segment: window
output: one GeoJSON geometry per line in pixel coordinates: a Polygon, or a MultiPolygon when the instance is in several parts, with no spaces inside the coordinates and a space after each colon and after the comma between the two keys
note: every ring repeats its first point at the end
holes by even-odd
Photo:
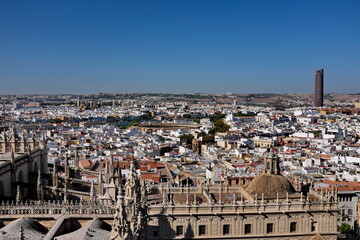
{"type": "Polygon", "coordinates": [[[352,215],[353,214],[353,210],[352,209],[348,209],[348,215],[352,215]]]}
{"type": "Polygon", "coordinates": [[[227,235],[230,234],[230,225],[228,224],[224,225],[223,226],[223,235],[227,235]]]}
{"type": "Polygon", "coordinates": [[[155,227],[153,230],[153,237],[158,237],[159,236],[158,231],[157,227],[156,229],[155,227]]]}
{"type": "Polygon", "coordinates": [[[317,222],[312,222],[311,225],[311,230],[312,232],[316,232],[317,230],[317,222]]]}
{"type": "Polygon", "coordinates": [[[268,223],[267,225],[266,232],[268,233],[272,233],[273,231],[273,223],[268,223]]]}
{"type": "Polygon", "coordinates": [[[244,234],[251,234],[251,224],[245,224],[244,229],[244,234]]]}
{"type": "Polygon", "coordinates": [[[295,222],[291,222],[290,225],[290,232],[296,232],[296,227],[297,223],[295,222]]]}
{"type": "Polygon", "coordinates": [[[200,225],[199,228],[199,235],[205,235],[206,233],[206,226],[204,225],[200,225]]]}
{"type": "Polygon", "coordinates": [[[176,226],[176,236],[180,236],[183,235],[183,226],[176,226]]]}

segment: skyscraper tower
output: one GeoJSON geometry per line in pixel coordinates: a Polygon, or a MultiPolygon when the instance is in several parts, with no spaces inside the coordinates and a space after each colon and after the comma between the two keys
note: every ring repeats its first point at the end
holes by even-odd
{"type": "Polygon", "coordinates": [[[322,107],[323,105],[323,89],[324,73],[324,69],[321,69],[316,71],[315,80],[315,87],[314,102],[314,106],[317,107],[322,107]]]}

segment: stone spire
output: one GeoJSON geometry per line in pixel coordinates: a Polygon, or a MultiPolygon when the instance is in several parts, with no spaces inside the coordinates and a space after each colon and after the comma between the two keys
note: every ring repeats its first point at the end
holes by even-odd
{"type": "Polygon", "coordinates": [[[109,184],[109,173],[108,162],[105,158],[105,184],[109,184]]]}
{"type": "Polygon", "coordinates": [[[79,169],[79,158],[78,149],[76,146],[75,151],[75,152],[74,166],[75,164],[74,168],[75,166],[75,171],[78,171],[79,169]]]}
{"type": "Polygon", "coordinates": [[[115,171],[116,169],[117,183],[119,187],[122,183],[122,173],[119,162],[118,160],[116,168],[115,171]]]}
{"type": "Polygon", "coordinates": [[[44,131],[41,132],[40,144],[40,148],[42,149],[46,148],[47,144],[47,142],[45,136],[44,131]]]}
{"type": "Polygon", "coordinates": [[[42,177],[41,170],[38,171],[37,187],[37,200],[39,200],[43,201],[44,199],[43,185],[42,181],[42,177]]]}
{"type": "Polygon", "coordinates": [[[31,155],[31,146],[29,145],[28,144],[27,149],[29,157],[30,159],[31,155]]]}
{"type": "Polygon", "coordinates": [[[95,190],[94,186],[94,182],[92,180],[91,182],[90,197],[90,202],[93,203],[96,201],[95,190]]]}
{"type": "Polygon", "coordinates": [[[17,203],[21,202],[22,198],[22,194],[20,185],[17,185],[17,189],[16,200],[17,203]]]}
{"type": "Polygon", "coordinates": [[[36,139],[35,138],[35,134],[33,131],[31,135],[30,143],[32,146],[33,151],[35,148],[36,139]]]}
{"type": "Polygon", "coordinates": [[[70,176],[70,172],[68,158],[68,153],[66,153],[65,158],[64,166],[65,174],[64,181],[65,179],[64,184],[64,201],[67,202],[68,200],[69,181],[70,176]]]}
{"type": "Polygon", "coordinates": [[[57,186],[58,185],[58,181],[56,180],[58,180],[57,167],[56,161],[54,161],[53,170],[53,186],[57,186]]]}
{"type": "Polygon", "coordinates": [[[99,172],[99,177],[98,181],[99,185],[99,196],[102,196],[103,194],[103,176],[102,172],[103,172],[101,168],[99,172]]]}
{"type": "Polygon", "coordinates": [[[14,153],[14,149],[12,147],[11,150],[11,163],[14,163],[15,157],[14,153]]]}
{"type": "Polygon", "coordinates": [[[63,194],[63,200],[64,202],[68,202],[68,185],[65,183],[63,194]]]}
{"type": "Polygon", "coordinates": [[[140,180],[139,180],[137,172],[136,173],[135,161],[131,161],[130,163],[130,167],[129,174],[127,180],[125,184],[125,200],[127,204],[129,201],[133,201],[137,198],[139,197],[140,189],[140,180]]]}
{"type": "Polygon", "coordinates": [[[59,194],[58,190],[59,184],[57,170],[57,166],[56,161],[54,161],[53,172],[52,180],[53,184],[53,191],[57,200],[58,200],[59,194]]]}
{"type": "Polygon", "coordinates": [[[122,189],[119,189],[117,199],[116,213],[115,216],[111,234],[110,235],[110,240],[140,240],[145,239],[145,230],[147,223],[147,194],[146,190],[147,190],[145,183],[141,184],[135,166],[135,162],[131,160],[129,175],[127,179],[124,187],[125,193],[125,197],[123,197],[122,189]]]}
{"type": "Polygon", "coordinates": [[[68,153],[66,153],[65,156],[64,165],[65,175],[66,181],[70,176],[69,166],[68,157],[68,153]]]}
{"type": "Polygon", "coordinates": [[[113,154],[111,154],[110,163],[110,173],[112,178],[114,178],[114,173],[115,175],[114,168],[114,159],[113,154]]]}
{"type": "Polygon", "coordinates": [[[65,174],[64,181],[65,179],[64,185],[63,198],[64,202],[68,202],[68,194],[69,182],[70,172],[68,158],[68,153],[65,154],[64,167],[65,174]]]}
{"type": "Polygon", "coordinates": [[[10,138],[11,146],[14,151],[15,153],[16,151],[16,147],[18,143],[17,142],[17,136],[16,134],[15,123],[11,131],[12,132],[10,138]]]}
{"type": "Polygon", "coordinates": [[[24,229],[22,224],[20,225],[19,236],[19,240],[25,240],[24,229]]]}
{"type": "Polygon", "coordinates": [[[116,209],[113,226],[112,227],[112,231],[110,235],[110,239],[113,240],[123,240],[132,239],[130,238],[129,237],[129,223],[127,220],[124,198],[122,191],[119,191],[117,198],[116,209]]]}

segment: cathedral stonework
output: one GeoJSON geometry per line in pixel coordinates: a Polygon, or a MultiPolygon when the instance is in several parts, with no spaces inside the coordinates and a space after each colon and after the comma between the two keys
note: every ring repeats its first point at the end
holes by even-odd
{"type": "Polygon", "coordinates": [[[23,154],[31,150],[44,147],[44,142],[45,142],[44,138],[40,139],[35,137],[34,134],[27,133],[27,134],[23,133],[19,134],[16,133],[16,129],[12,128],[9,132],[3,131],[0,135],[0,154],[9,153],[13,152],[19,154],[23,154]]]}
{"type": "MultiPolygon", "coordinates": [[[[140,178],[137,171],[138,163],[131,157],[127,162],[129,168],[126,179],[122,177],[119,164],[112,161],[100,170],[97,184],[92,181],[89,187],[90,194],[71,189],[74,183],[86,182],[73,178],[77,174],[69,165],[68,155],[64,159],[64,166],[54,165],[52,187],[47,187],[48,183],[39,170],[38,163],[45,161],[41,150],[37,150],[23,156],[19,157],[8,163],[9,170],[14,169],[14,177],[20,174],[15,170],[21,170],[21,164],[25,166],[32,163],[33,187],[34,191],[33,201],[24,201],[24,197],[27,193],[21,189],[29,184],[19,184],[10,197],[15,201],[0,202],[0,219],[18,219],[4,230],[7,237],[11,237],[19,231],[6,229],[18,229],[21,224],[27,225],[27,221],[55,222],[52,226],[60,228],[72,226],[68,233],[55,237],[56,230],[51,230],[37,235],[56,240],[78,239],[79,235],[93,236],[92,239],[129,240],[186,239],[337,239],[337,218],[339,213],[337,190],[329,191],[317,191],[311,187],[305,192],[297,191],[287,179],[279,172],[279,159],[275,153],[270,152],[265,155],[263,172],[249,182],[234,185],[224,184],[212,184],[205,182],[195,185],[172,183],[148,184],[140,178]],[[83,227],[78,220],[90,220],[83,227]],[[62,167],[64,173],[58,174],[57,167],[62,167]],[[57,201],[49,200],[49,194],[57,198],[57,201]],[[77,195],[83,194],[78,201],[73,199],[77,195]],[[24,215],[31,219],[23,220],[24,215]]],[[[30,234],[28,229],[24,227],[24,236],[30,234]]]]}
{"type": "Polygon", "coordinates": [[[145,233],[147,221],[147,197],[146,186],[144,182],[141,184],[137,173],[135,167],[135,162],[131,161],[130,170],[129,176],[126,181],[124,188],[125,196],[123,195],[121,186],[118,190],[118,193],[116,205],[116,213],[114,219],[113,227],[110,236],[110,240],[139,240],[146,239],[145,233]]]}

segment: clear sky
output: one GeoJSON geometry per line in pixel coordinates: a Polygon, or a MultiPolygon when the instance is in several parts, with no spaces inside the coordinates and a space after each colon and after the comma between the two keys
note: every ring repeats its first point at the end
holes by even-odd
{"type": "Polygon", "coordinates": [[[162,1],[150,0],[138,1],[78,0],[0,0],[0,94],[35,93],[160,92],[193,92],[274,93],[313,93],[315,70],[325,68],[325,93],[360,93],[360,0],[354,0],[233,0],[166,0],[162,1]]]}

